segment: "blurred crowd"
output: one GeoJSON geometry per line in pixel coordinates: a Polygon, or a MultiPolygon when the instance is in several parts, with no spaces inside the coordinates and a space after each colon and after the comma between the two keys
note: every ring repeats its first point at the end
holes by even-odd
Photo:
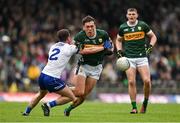
{"type": "MultiPolygon", "coordinates": [[[[37,91],[37,79],[41,70],[47,62],[47,54],[50,46],[57,40],[56,31],[62,28],[67,28],[71,31],[72,37],[82,28],[81,19],[89,14],[96,18],[97,23],[97,27],[107,31],[112,39],[114,41],[118,32],[118,26],[126,20],[125,16],[126,12],[126,9],[130,7],[136,7],[139,12],[139,19],[147,22],[158,37],[158,42],[149,58],[151,70],[153,93],[180,93],[180,17],[180,2],[173,0],[170,1],[166,0],[154,0],[148,1],[140,0],[136,1],[128,0],[124,1],[120,0],[75,0],[16,0],[1,0],[0,3],[0,91],[37,91]]],[[[116,88],[122,90],[127,87],[127,80],[125,74],[122,72],[117,70],[115,66],[115,56],[110,56],[105,59],[104,68],[101,78],[96,87],[109,89],[116,88]]],[[[76,62],[76,58],[72,58],[63,74],[63,79],[68,81],[73,67],[76,62]]],[[[137,75],[137,86],[142,89],[142,82],[137,75]]]]}

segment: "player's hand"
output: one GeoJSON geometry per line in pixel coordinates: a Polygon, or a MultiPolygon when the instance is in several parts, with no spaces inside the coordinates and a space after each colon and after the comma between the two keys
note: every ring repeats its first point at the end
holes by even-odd
{"type": "Polygon", "coordinates": [[[113,54],[113,53],[114,52],[109,49],[105,49],[104,51],[104,55],[107,56],[109,56],[113,54]]]}
{"type": "Polygon", "coordinates": [[[112,43],[108,40],[106,40],[103,45],[104,48],[107,49],[111,49],[112,47],[112,43]]]}
{"type": "Polygon", "coordinates": [[[122,50],[118,50],[116,54],[118,59],[119,58],[120,58],[124,56],[124,52],[123,54],[122,50]]]}
{"type": "Polygon", "coordinates": [[[78,61],[78,64],[82,64],[84,61],[83,57],[80,57],[78,61]]]}
{"type": "Polygon", "coordinates": [[[148,55],[152,52],[153,46],[151,44],[147,47],[146,51],[146,55],[148,55]]]}
{"type": "Polygon", "coordinates": [[[78,42],[75,43],[75,44],[78,50],[77,53],[84,48],[84,45],[78,42]]]}

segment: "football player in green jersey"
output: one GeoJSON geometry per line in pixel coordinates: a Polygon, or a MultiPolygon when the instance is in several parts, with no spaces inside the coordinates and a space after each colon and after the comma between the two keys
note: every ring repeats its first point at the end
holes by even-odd
{"type": "MultiPolygon", "coordinates": [[[[99,78],[103,68],[102,65],[103,60],[106,55],[112,54],[113,47],[110,39],[107,32],[103,30],[97,29],[96,28],[95,20],[94,18],[90,16],[85,16],[82,21],[83,25],[83,30],[76,34],[74,38],[75,43],[77,46],[81,46],[81,48],[79,52],[82,56],[79,62],[75,71],[75,74],[72,80],[75,84],[75,88],[71,88],[76,97],[78,97],[78,101],[77,102],[72,104],[67,108],[63,111],[65,116],[69,116],[70,115],[70,111],[78,106],[83,103],[83,102],[87,96],[92,90],[96,84],[96,83],[99,78]]],[[[57,106],[63,103],[67,103],[71,101],[69,98],[62,96],[64,97],[59,97],[56,101],[55,99],[56,105],[52,105],[51,107],[47,107],[47,110],[50,111],[49,109],[55,106],[57,106]]]]}
{"type": "Polygon", "coordinates": [[[151,90],[151,83],[149,65],[147,56],[150,54],[157,40],[156,36],[150,28],[146,23],[137,19],[138,18],[138,14],[137,9],[133,8],[129,8],[127,11],[126,18],[127,16],[128,21],[120,25],[119,30],[115,44],[116,44],[117,52],[117,56],[118,58],[123,56],[127,57],[130,63],[130,67],[129,69],[125,71],[127,76],[128,82],[128,90],[130,97],[132,106],[132,110],[130,113],[134,114],[138,112],[136,104],[136,96],[137,92],[136,87],[136,75],[137,71],[139,72],[144,84],[143,91],[144,89],[144,100],[140,111],[141,113],[145,113],[147,108],[148,101],[151,90]],[[149,39],[147,47],[146,46],[147,43],[145,37],[148,37],[149,39]]]}
{"type": "Polygon", "coordinates": [[[80,51],[80,54],[82,54],[82,57],[80,61],[82,63],[78,64],[81,65],[77,68],[75,77],[74,78],[76,82],[76,85],[74,90],[73,91],[75,95],[79,97],[80,101],[79,100],[79,104],[70,105],[68,108],[66,108],[64,112],[65,116],[69,116],[70,115],[70,111],[79,105],[84,101],[87,96],[92,90],[96,84],[96,83],[99,78],[103,68],[102,65],[102,64],[105,54],[107,55],[108,52],[108,55],[110,51],[110,55],[113,49],[112,43],[108,34],[106,31],[102,30],[96,28],[95,19],[92,17],[88,15],[89,16],[84,17],[82,21],[83,26],[83,30],[82,30],[78,33],[75,35],[74,40],[76,43],[84,45],[83,46],[83,48],[96,48],[96,51],[93,52],[95,53],[87,54],[80,51]]]}

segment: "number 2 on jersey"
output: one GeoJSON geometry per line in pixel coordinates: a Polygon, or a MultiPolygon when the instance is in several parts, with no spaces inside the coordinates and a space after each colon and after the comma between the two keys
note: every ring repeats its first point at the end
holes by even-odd
{"type": "Polygon", "coordinates": [[[53,53],[49,56],[49,60],[57,60],[58,59],[57,55],[60,53],[60,49],[56,48],[52,50],[53,53]]]}

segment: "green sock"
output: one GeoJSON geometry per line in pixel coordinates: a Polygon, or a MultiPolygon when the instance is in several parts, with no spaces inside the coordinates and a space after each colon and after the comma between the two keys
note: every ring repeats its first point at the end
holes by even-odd
{"type": "Polygon", "coordinates": [[[132,106],[133,109],[137,109],[136,102],[131,102],[132,106]]]}
{"type": "Polygon", "coordinates": [[[72,105],[70,105],[66,110],[69,112],[73,109],[76,108],[72,105]]]}
{"type": "Polygon", "coordinates": [[[143,104],[146,109],[148,103],[148,99],[146,98],[144,98],[143,104]]]}

